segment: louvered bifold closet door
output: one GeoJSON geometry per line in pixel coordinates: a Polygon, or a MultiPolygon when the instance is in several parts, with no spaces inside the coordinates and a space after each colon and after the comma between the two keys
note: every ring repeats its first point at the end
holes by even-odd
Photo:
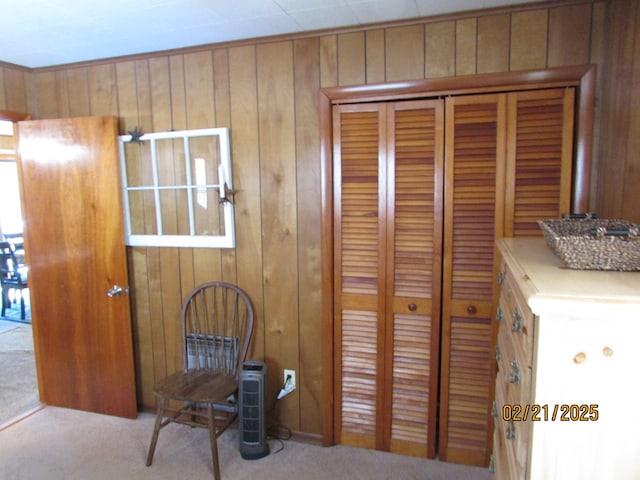
{"type": "Polygon", "coordinates": [[[442,102],[417,101],[380,104],[334,106],[334,292],[335,310],[334,431],[338,443],[423,456],[434,456],[438,358],[442,205],[442,126],[442,102]]]}
{"type": "Polygon", "coordinates": [[[384,366],[382,362],[384,323],[384,287],[386,232],[382,223],[386,199],[386,163],[379,160],[386,150],[385,121],[381,104],[335,106],[333,113],[334,143],[334,228],[335,232],[334,297],[335,306],[334,331],[334,393],[335,397],[334,432],[339,443],[376,449],[379,428],[382,424],[381,394],[384,366]]]}
{"type": "Polygon", "coordinates": [[[538,236],[543,235],[536,220],[558,218],[561,214],[571,212],[570,208],[574,130],[574,113],[575,91],[573,87],[546,90],[515,92],[508,95],[507,144],[507,173],[505,219],[505,236],[538,236]]]}
{"type": "Polygon", "coordinates": [[[386,334],[387,382],[385,404],[391,406],[387,411],[391,417],[384,420],[389,429],[384,438],[390,438],[389,451],[419,456],[434,457],[436,444],[437,393],[440,320],[443,168],[444,132],[444,103],[439,101],[400,102],[389,105],[388,135],[394,141],[388,145],[388,177],[387,234],[389,245],[387,256],[387,330],[386,334]]]}
{"type": "Polygon", "coordinates": [[[446,105],[445,172],[445,220],[443,278],[443,298],[439,457],[447,461],[487,466],[490,453],[492,428],[489,415],[492,393],[492,313],[497,296],[495,276],[499,267],[494,240],[503,234],[504,198],[506,111],[506,94],[448,97],[446,105]]]}

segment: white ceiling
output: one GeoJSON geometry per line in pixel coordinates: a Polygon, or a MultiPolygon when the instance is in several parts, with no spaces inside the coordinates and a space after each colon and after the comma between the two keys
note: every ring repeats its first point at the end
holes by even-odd
{"type": "Polygon", "coordinates": [[[85,0],[0,0],[0,61],[33,68],[179,48],[235,40],[297,32],[366,24],[531,2],[539,0],[85,0]]]}

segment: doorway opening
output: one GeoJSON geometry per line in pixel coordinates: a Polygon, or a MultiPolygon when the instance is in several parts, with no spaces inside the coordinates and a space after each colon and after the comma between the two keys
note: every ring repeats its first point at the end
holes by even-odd
{"type": "MultiPolygon", "coordinates": [[[[40,407],[36,370],[31,315],[29,288],[12,288],[12,285],[3,285],[2,292],[4,304],[0,317],[0,358],[3,366],[0,377],[0,429],[10,424],[40,407]]],[[[12,120],[0,120],[0,242],[8,242],[14,258],[10,262],[11,268],[16,270],[28,285],[28,267],[26,263],[23,236],[23,221],[16,154],[14,150],[14,124],[12,120]]]]}

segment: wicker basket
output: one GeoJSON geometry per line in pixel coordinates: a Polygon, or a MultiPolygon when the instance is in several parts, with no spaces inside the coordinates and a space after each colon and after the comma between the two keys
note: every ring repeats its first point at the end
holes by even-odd
{"type": "Polygon", "coordinates": [[[582,270],[597,270],[636,271],[640,270],[640,228],[635,224],[623,220],[603,219],[562,219],[560,220],[542,220],[538,221],[548,245],[568,268],[582,270]]]}

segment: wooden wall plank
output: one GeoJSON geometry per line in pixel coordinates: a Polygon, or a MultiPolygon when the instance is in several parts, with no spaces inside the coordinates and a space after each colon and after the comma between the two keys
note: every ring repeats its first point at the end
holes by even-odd
{"type": "Polygon", "coordinates": [[[407,26],[390,28],[386,29],[385,40],[385,44],[386,72],[385,77],[388,82],[403,80],[420,79],[424,78],[425,47],[424,26],[420,24],[407,26]]]}
{"type": "MultiPolygon", "coordinates": [[[[279,42],[257,46],[257,70],[261,193],[263,229],[263,268],[265,323],[265,356],[269,362],[271,375],[268,380],[269,397],[273,398],[281,388],[283,368],[299,370],[299,356],[298,343],[299,333],[298,320],[297,209],[295,150],[295,115],[293,89],[293,61],[292,42],[279,42]]],[[[298,407],[299,389],[278,402],[279,421],[298,431],[300,424],[298,407]]]]}
{"type": "MultiPolygon", "coordinates": [[[[135,72],[137,95],[136,94],[137,116],[138,124],[144,129],[148,131],[156,131],[153,128],[153,110],[151,102],[151,77],[149,68],[150,60],[135,60],[135,72]]],[[[127,131],[123,129],[120,133],[123,134],[127,131]]]]}
{"type": "Polygon", "coordinates": [[[91,115],[108,115],[117,112],[117,102],[116,87],[115,68],[113,64],[89,66],[87,70],[89,89],[89,99],[91,115]]]}
{"type": "Polygon", "coordinates": [[[70,69],[67,73],[66,83],[68,99],[68,113],[70,117],[91,115],[88,80],[86,67],[70,69]]]}
{"type": "MultiPolygon", "coordinates": [[[[637,153],[640,149],[640,135],[636,134],[640,131],[640,117],[637,113],[640,108],[640,88],[629,88],[629,102],[626,106],[626,111],[629,117],[627,148],[628,153],[626,162],[623,187],[622,218],[640,223],[640,192],[638,188],[640,184],[640,159],[637,153]]],[[[634,37],[633,54],[629,60],[631,64],[631,85],[640,85],[640,6],[635,1],[636,9],[632,16],[634,23],[634,37]]]]}
{"type": "Polygon", "coordinates": [[[231,135],[234,189],[236,229],[236,254],[239,261],[237,271],[238,285],[246,291],[252,300],[255,312],[254,332],[247,358],[261,360],[265,358],[265,331],[262,268],[263,263],[260,176],[259,138],[256,66],[256,54],[254,46],[233,47],[229,51],[229,60],[231,135]]]}
{"type": "Polygon", "coordinates": [[[516,12],[512,14],[511,27],[511,42],[510,71],[520,70],[546,68],[547,50],[548,9],[541,9],[530,11],[516,12]]]}
{"type": "Polygon", "coordinates": [[[37,93],[37,117],[41,119],[50,118],[56,118],[58,115],[57,94],[56,87],[56,77],[55,72],[36,72],[34,75],[35,89],[37,93]]]}
{"type": "MultiPolygon", "coordinates": [[[[596,97],[601,99],[604,83],[605,69],[601,67],[605,64],[605,55],[606,5],[604,1],[593,3],[591,36],[590,41],[590,58],[589,62],[599,66],[596,70],[596,79],[595,84],[597,87],[596,97]]],[[[598,183],[598,177],[597,172],[600,172],[601,155],[599,154],[601,147],[603,123],[602,120],[602,102],[595,102],[594,109],[593,139],[592,152],[591,177],[589,195],[589,203],[594,210],[597,203],[598,183]]]]}
{"type": "MultiPolygon", "coordinates": [[[[216,125],[215,112],[215,102],[213,84],[213,59],[211,51],[203,51],[184,55],[185,83],[187,120],[189,129],[207,128],[216,125]]],[[[194,285],[213,280],[220,280],[222,276],[219,249],[205,249],[197,248],[193,250],[194,285]]]]}
{"type": "Polygon", "coordinates": [[[138,122],[138,95],[143,93],[138,91],[136,81],[136,76],[135,61],[129,62],[121,62],[115,65],[115,73],[117,81],[118,118],[120,134],[123,134],[137,127],[144,129],[146,128],[150,130],[150,125],[146,127],[138,122]]]}
{"type": "Polygon", "coordinates": [[[338,49],[338,84],[342,86],[349,85],[356,85],[366,83],[365,50],[365,32],[352,32],[343,34],[337,35],[338,49]]]}
{"type": "Polygon", "coordinates": [[[622,213],[625,199],[623,194],[619,194],[623,184],[626,169],[628,138],[623,132],[628,132],[629,120],[630,85],[632,81],[633,71],[634,44],[627,39],[633,38],[637,31],[636,19],[637,2],[617,1],[609,4],[609,40],[607,51],[607,67],[605,85],[606,95],[603,110],[603,140],[599,176],[599,183],[597,213],[602,217],[614,217],[616,213],[622,213]]]}
{"type": "Polygon", "coordinates": [[[153,341],[154,335],[153,329],[154,325],[152,321],[149,290],[149,280],[147,266],[147,253],[145,248],[130,248],[128,252],[129,280],[131,289],[132,329],[134,340],[134,357],[136,372],[136,383],[137,401],[140,408],[149,407],[156,404],[152,389],[156,379],[155,352],[154,345],[153,341]]]}
{"type": "Polygon", "coordinates": [[[425,78],[433,78],[455,76],[456,21],[445,21],[444,22],[430,23],[426,24],[425,29],[425,78]]]}
{"type": "MultiPolygon", "coordinates": [[[[216,126],[229,128],[231,123],[230,110],[229,76],[228,53],[228,49],[219,49],[213,51],[215,108],[216,126]]],[[[237,266],[236,253],[235,249],[224,249],[221,251],[222,273],[222,279],[231,283],[237,283],[237,266]]]]}
{"type": "Polygon", "coordinates": [[[320,38],[320,68],[321,88],[333,87],[338,85],[338,58],[337,35],[328,35],[320,38]]]}
{"type": "MultiPolygon", "coordinates": [[[[173,55],[168,58],[168,77],[167,81],[170,88],[169,94],[170,105],[162,108],[170,108],[168,115],[163,115],[162,121],[166,123],[166,127],[162,128],[154,115],[154,126],[155,131],[162,131],[166,129],[180,130],[184,130],[188,129],[185,78],[184,55],[173,55]]],[[[195,277],[194,270],[193,249],[187,248],[179,248],[180,268],[180,286],[183,299],[195,286],[195,277]]],[[[161,75],[165,75],[163,68],[161,75]]],[[[161,68],[159,64],[156,68],[161,68]]]]}
{"type": "Polygon", "coordinates": [[[484,73],[503,72],[509,70],[509,53],[510,17],[507,13],[506,14],[492,15],[478,18],[477,27],[477,73],[484,73]]]}
{"type": "MultiPolygon", "coordinates": [[[[147,269],[147,250],[142,248],[128,248],[128,259],[130,268],[129,279],[131,290],[132,325],[135,349],[134,354],[137,373],[136,378],[136,386],[138,398],[138,403],[142,406],[155,404],[155,399],[151,392],[155,380],[154,375],[156,369],[154,357],[161,357],[162,372],[167,367],[164,359],[166,352],[165,348],[159,349],[157,343],[155,350],[153,339],[155,325],[150,321],[151,317],[149,289],[149,279],[147,269]]],[[[143,102],[145,97],[145,90],[138,85],[135,61],[116,63],[116,71],[119,126],[120,132],[124,133],[138,127],[144,130],[150,130],[151,124],[146,125],[139,123],[139,103],[143,102]]]]}
{"type": "Polygon", "coordinates": [[[455,53],[456,76],[465,75],[469,75],[477,73],[477,18],[469,18],[456,21],[456,55],[455,53]]]}
{"type": "Polygon", "coordinates": [[[549,22],[549,30],[548,67],[552,67],[587,64],[589,59],[591,28],[591,18],[592,4],[578,4],[558,7],[550,9],[549,22]]]}
{"type": "Polygon", "coordinates": [[[319,149],[319,118],[317,93],[319,86],[319,40],[312,38],[294,42],[295,90],[295,110],[297,191],[305,193],[297,196],[297,211],[305,214],[298,213],[298,230],[299,314],[299,338],[300,352],[298,376],[300,430],[306,432],[322,432],[322,419],[320,415],[305,415],[308,410],[321,411],[322,387],[322,368],[321,343],[317,340],[322,337],[321,323],[317,321],[318,313],[321,309],[321,231],[321,204],[317,200],[320,196],[320,166],[317,161],[317,153],[319,149]]]}
{"type": "Polygon", "coordinates": [[[365,37],[366,45],[366,84],[377,83],[381,83],[385,81],[385,58],[384,53],[385,33],[384,29],[368,30],[365,37]]]}
{"type": "Polygon", "coordinates": [[[15,112],[29,112],[27,101],[27,90],[30,86],[29,75],[24,70],[18,69],[4,68],[4,92],[6,109],[15,112]]]}
{"type": "Polygon", "coordinates": [[[6,67],[0,66],[0,109],[7,110],[8,110],[6,99],[5,83],[4,79],[6,71],[8,67],[6,67]]]}
{"type": "Polygon", "coordinates": [[[58,109],[57,116],[63,118],[71,116],[70,111],[69,93],[68,82],[68,71],[55,71],[56,84],[57,98],[57,103],[58,109]]]}

